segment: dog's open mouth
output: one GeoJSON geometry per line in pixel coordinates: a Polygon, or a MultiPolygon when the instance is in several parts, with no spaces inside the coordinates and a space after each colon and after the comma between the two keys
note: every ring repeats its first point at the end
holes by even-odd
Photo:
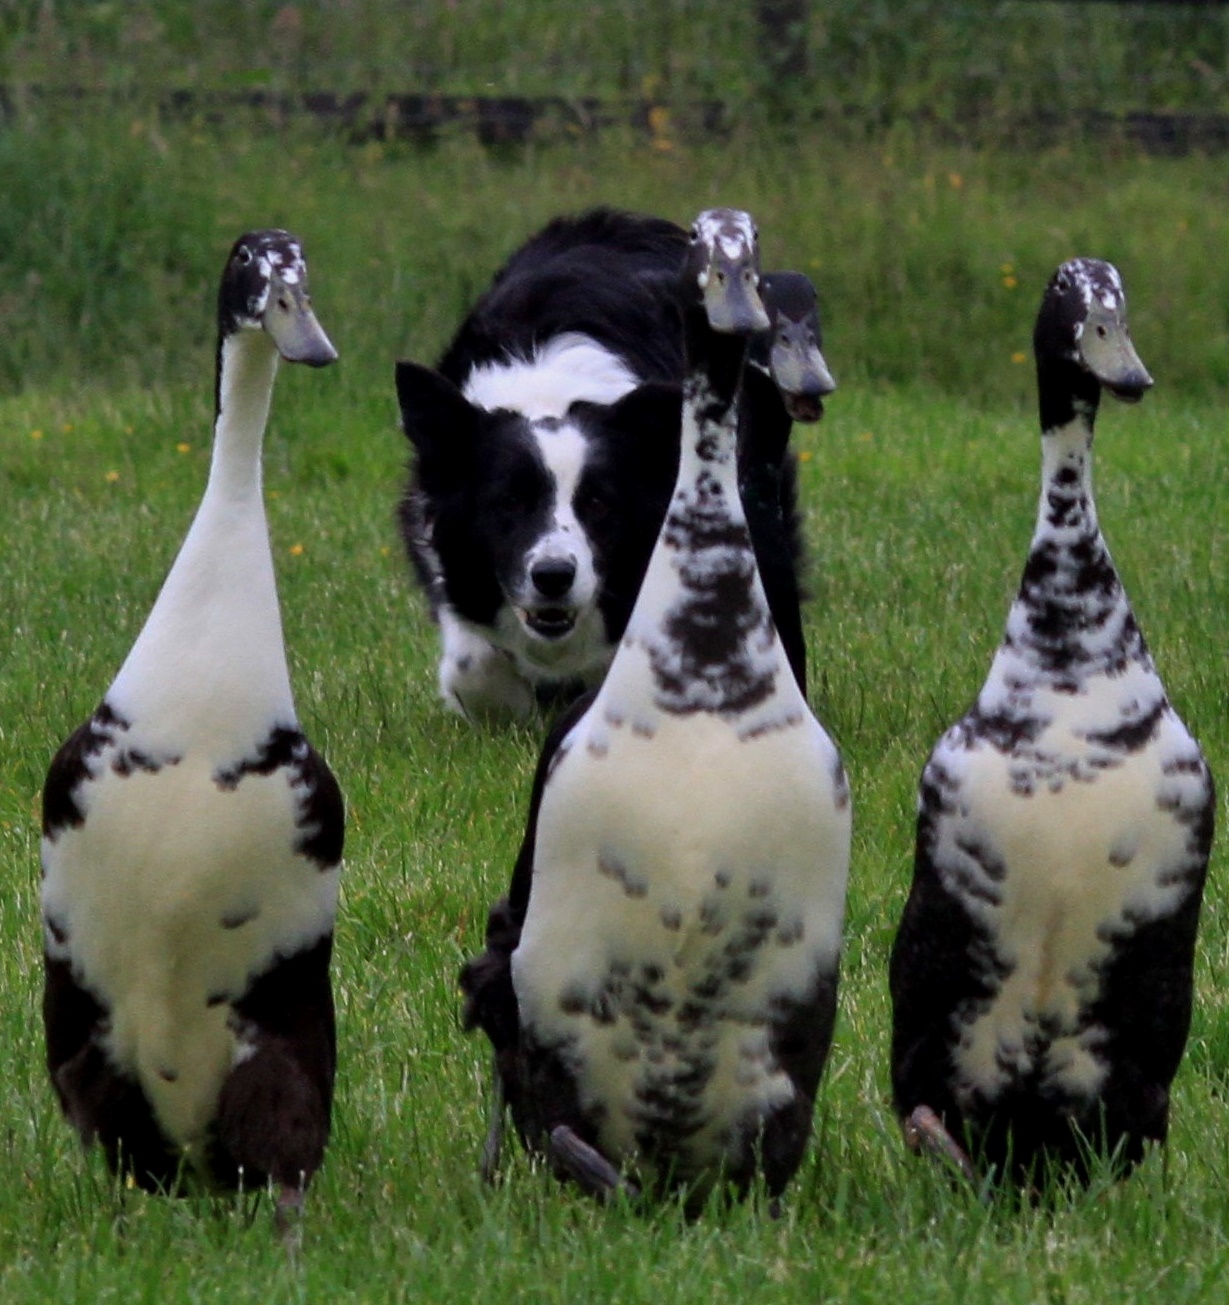
{"type": "Polygon", "coordinates": [[[563,638],[571,632],[576,622],[577,614],[575,609],[561,606],[540,606],[542,607],[520,609],[520,615],[525,625],[534,633],[544,638],[553,640],[563,638]]]}

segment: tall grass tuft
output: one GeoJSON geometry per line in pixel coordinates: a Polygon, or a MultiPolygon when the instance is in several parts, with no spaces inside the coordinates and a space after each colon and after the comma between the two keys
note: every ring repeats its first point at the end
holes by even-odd
{"type": "Polygon", "coordinates": [[[0,126],[0,338],[0,390],[53,376],[67,382],[102,371],[147,382],[162,374],[186,343],[211,329],[205,289],[212,267],[210,213],[198,205],[180,170],[167,156],[165,142],[140,115],[82,115],[58,122],[26,117],[0,126]]]}

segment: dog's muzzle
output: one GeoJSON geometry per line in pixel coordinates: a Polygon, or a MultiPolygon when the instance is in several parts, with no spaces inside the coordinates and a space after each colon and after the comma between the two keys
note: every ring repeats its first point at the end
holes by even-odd
{"type": "Polygon", "coordinates": [[[530,630],[546,639],[560,639],[570,633],[577,620],[577,609],[566,601],[571,593],[578,568],[572,558],[548,558],[535,562],[528,573],[533,595],[531,601],[520,609],[523,621],[530,630]]]}

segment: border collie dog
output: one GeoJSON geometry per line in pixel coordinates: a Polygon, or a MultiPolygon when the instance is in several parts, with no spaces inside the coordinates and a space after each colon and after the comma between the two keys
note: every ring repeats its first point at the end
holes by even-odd
{"type": "Polygon", "coordinates": [[[472,719],[513,719],[599,683],[630,615],[674,482],[678,458],[679,380],[683,365],[676,282],[689,242],[681,227],[653,217],[600,209],[552,221],[513,254],[465,319],[434,370],[410,362],[397,363],[396,381],[403,426],[415,452],[410,482],[398,509],[405,544],[441,629],[440,691],[446,705],[472,719]]]}

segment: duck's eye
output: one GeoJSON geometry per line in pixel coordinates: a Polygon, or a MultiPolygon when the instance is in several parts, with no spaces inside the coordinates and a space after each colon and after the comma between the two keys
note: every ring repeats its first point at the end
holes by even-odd
{"type": "Polygon", "coordinates": [[[251,263],[253,259],[253,254],[250,248],[246,246],[240,246],[235,257],[241,265],[247,265],[251,263]]]}
{"type": "Polygon", "coordinates": [[[692,244],[696,243],[699,239],[699,230],[697,225],[693,225],[690,230],[689,237],[692,244]]]}

